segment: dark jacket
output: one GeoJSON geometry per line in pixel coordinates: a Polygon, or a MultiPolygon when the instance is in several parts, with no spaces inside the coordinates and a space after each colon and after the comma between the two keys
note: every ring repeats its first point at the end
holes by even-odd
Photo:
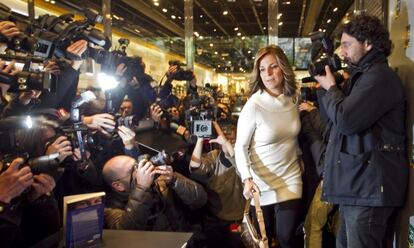
{"type": "Polygon", "coordinates": [[[207,199],[206,193],[202,186],[195,182],[186,178],[178,173],[174,173],[176,179],[166,187],[157,184],[147,190],[140,187],[135,187],[130,194],[112,191],[108,196],[105,211],[105,223],[106,227],[111,229],[161,231],[191,231],[191,227],[186,217],[185,209],[192,209],[199,208],[205,204],[207,199]]]}
{"type": "Polygon", "coordinates": [[[201,183],[205,186],[208,195],[207,208],[210,214],[222,220],[231,221],[235,221],[242,220],[246,200],[243,196],[243,185],[236,169],[234,157],[226,157],[222,151],[214,150],[202,155],[200,168],[191,169],[191,178],[201,183]]]}
{"type": "Polygon", "coordinates": [[[322,100],[328,116],[333,125],[330,133],[325,160],[325,169],[322,199],[337,204],[368,206],[401,206],[404,202],[408,178],[408,163],[405,153],[405,140],[406,136],[405,123],[405,98],[401,81],[395,72],[388,66],[386,56],[382,53],[374,49],[361,59],[358,65],[350,68],[351,75],[348,87],[344,93],[335,86],[330,88],[322,100]]]}

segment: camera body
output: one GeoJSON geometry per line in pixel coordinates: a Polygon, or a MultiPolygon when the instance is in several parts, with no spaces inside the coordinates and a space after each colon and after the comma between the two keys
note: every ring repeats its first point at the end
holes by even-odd
{"type": "Polygon", "coordinates": [[[198,137],[209,138],[213,137],[213,131],[212,120],[214,119],[215,115],[214,110],[212,109],[205,109],[201,110],[196,108],[189,112],[187,119],[190,125],[189,124],[190,130],[190,135],[194,135],[198,137]]]}
{"type": "Polygon", "coordinates": [[[124,116],[124,117],[119,114],[115,114],[115,118],[116,128],[119,126],[124,126],[132,130],[133,130],[138,127],[139,123],[139,119],[134,115],[124,116]]]}
{"type": "Polygon", "coordinates": [[[43,91],[45,90],[54,93],[57,87],[57,77],[50,73],[45,71],[43,72],[38,72],[22,71],[12,76],[6,74],[0,73],[0,81],[5,84],[7,84],[11,86],[8,91],[16,93],[20,91],[25,91],[36,90],[43,91]]]}
{"type": "Polygon", "coordinates": [[[188,70],[184,70],[181,66],[183,66],[187,65],[177,60],[171,60],[168,62],[169,66],[177,66],[177,72],[171,76],[173,80],[184,81],[189,81],[193,79],[194,77],[194,75],[192,71],[188,70]]]}
{"type": "Polygon", "coordinates": [[[338,55],[334,54],[334,50],[332,41],[328,38],[324,32],[317,31],[310,34],[310,36],[312,43],[312,61],[308,68],[309,74],[313,77],[317,75],[325,75],[325,66],[328,65],[333,73],[341,69],[342,69],[340,59],[338,55]]]}

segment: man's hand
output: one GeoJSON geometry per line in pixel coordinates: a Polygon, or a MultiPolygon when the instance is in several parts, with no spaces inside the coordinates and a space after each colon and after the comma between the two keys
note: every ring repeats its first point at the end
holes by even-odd
{"type": "Polygon", "coordinates": [[[174,65],[169,67],[167,72],[166,73],[167,77],[170,78],[174,76],[177,72],[177,65],[174,65]]]}
{"type": "Polygon", "coordinates": [[[131,150],[134,146],[136,142],[135,139],[135,132],[125,126],[119,126],[117,132],[118,134],[121,138],[126,149],[131,150]]]}
{"type": "Polygon", "coordinates": [[[312,104],[308,102],[301,102],[298,107],[299,111],[303,111],[310,112],[315,109],[317,108],[312,104]]]}
{"type": "Polygon", "coordinates": [[[326,65],[325,67],[325,71],[326,75],[318,75],[313,77],[320,83],[320,85],[326,90],[328,90],[330,87],[335,86],[335,79],[333,74],[331,71],[330,67],[326,65]]]}
{"type": "Polygon", "coordinates": [[[161,180],[168,184],[169,183],[173,180],[174,176],[174,174],[172,166],[166,165],[163,165],[155,167],[155,171],[154,169],[155,174],[159,174],[160,175],[157,179],[157,180],[161,180]]]}
{"type": "Polygon", "coordinates": [[[105,130],[112,130],[116,127],[115,126],[114,116],[111,115],[107,113],[104,113],[100,114],[96,114],[92,116],[85,116],[83,119],[83,123],[89,127],[90,129],[99,131],[105,135],[111,135],[105,130]]]}
{"type": "Polygon", "coordinates": [[[54,142],[47,146],[46,155],[52,154],[55,153],[59,153],[58,160],[59,158],[59,162],[61,162],[67,157],[73,155],[72,148],[70,141],[68,140],[66,136],[59,136],[54,142]]]}
{"type": "MultiPolygon", "coordinates": [[[[75,162],[76,162],[81,160],[81,153],[79,148],[75,148],[73,151],[73,153],[72,157],[75,162]]],[[[86,159],[89,159],[91,155],[89,151],[87,150],[85,151],[86,155],[86,159]]]]}
{"type": "Polygon", "coordinates": [[[154,174],[155,176],[154,166],[151,162],[145,159],[141,160],[141,162],[140,160],[136,169],[136,173],[135,177],[137,186],[138,185],[145,189],[150,188],[154,181],[154,174]]]}
{"type": "Polygon", "coordinates": [[[45,194],[50,194],[51,191],[55,188],[56,184],[54,178],[46,174],[40,174],[38,175],[34,175],[34,180],[32,184],[32,189],[29,194],[28,197],[28,201],[31,202],[35,201],[37,199],[41,196],[45,194]]]}
{"type": "Polygon", "coordinates": [[[22,33],[20,31],[16,26],[16,24],[10,21],[3,21],[1,22],[0,23],[0,33],[4,36],[9,40],[14,37],[22,33]]]}
{"type": "Polygon", "coordinates": [[[44,71],[48,72],[55,75],[59,75],[61,71],[60,72],[60,68],[56,61],[51,60],[47,61],[44,65],[44,71]]]}
{"type": "Polygon", "coordinates": [[[160,122],[162,114],[163,114],[163,112],[160,106],[154,103],[150,106],[150,110],[151,118],[156,122],[160,122]]]}
{"type": "Polygon", "coordinates": [[[13,160],[8,169],[0,175],[0,201],[4,203],[10,203],[11,200],[17,197],[28,187],[33,184],[33,176],[29,167],[25,166],[19,170],[20,165],[24,162],[22,158],[18,158],[13,160]]]}
{"type": "Polygon", "coordinates": [[[26,91],[20,94],[18,98],[19,98],[19,102],[23,105],[28,105],[31,101],[33,99],[37,99],[40,95],[42,92],[38,90],[28,90],[30,91],[26,91]]]}
{"type": "MultiPolygon", "coordinates": [[[[80,40],[73,43],[68,47],[67,47],[66,51],[71,54],[80,58],[81,58],[82,54],[86,51],[88,45],[87,41],[83,40],[80,40]]],[[[72,60],[72,68],[76,70],[78,70],[83,62],[83,60],[72,60]]]]}

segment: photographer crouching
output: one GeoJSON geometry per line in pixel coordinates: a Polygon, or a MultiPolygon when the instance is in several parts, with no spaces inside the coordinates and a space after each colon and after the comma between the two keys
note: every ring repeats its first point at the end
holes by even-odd
{"type": "MultiPolygon", "coordinates": [[[[111,187],[111,192],[107,193],[107,198],[105,212],[105,227],[112,229],[142,230],[151,231],[189,231],[196,232],[198,230],[193,229],[186,217],[186,209],[197,209],[204,205],[207,200],[207,195],[202,186],[174,171],[170,165],[165,165],[155,166],[149,161],[145,159],[138,161],[128,156],[116,156],[109,160],[105,165],[103,169],[103,176],[107,185],[111,187]]],[[[200,247],[198,235],[194,235],[190,240],[187,247],[200,247]]]]}

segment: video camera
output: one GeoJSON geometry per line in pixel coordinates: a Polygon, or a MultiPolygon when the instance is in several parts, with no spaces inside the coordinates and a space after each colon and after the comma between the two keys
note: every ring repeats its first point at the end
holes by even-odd
{"type": "Polygon", "coordinates": [[[33,90],[48,91],[54,93],[57,87],[57,77],[49,72],[43,71],[30,71],[31,63],[42,63],[45,61],[43,58],[31,56],[18,56],[7,54],[0,54],[0,59],[7,61],[14,60],[18,62],[24,62],[23,70],[14,75],[10,75],[0,72],[0,82],[6,84],[10,85],[10,89],[7,91],[11,92],[28,91],[33,90]]]}
{"type": "Polygon", "coordinates": [[[74,14],[64,14],[60,16],[49,15],[47,14],[39,16],[32,24],[28,22],[11,11],[11,9],[4,4],[0,4],[0,20],[9,20],[15,22],[21,23],[26,26],[25,31],[30,36],[23,34],[15,37],[10,41],[6,40],[9,49],[19,51],[24,51],[43,58],[62,57],[66,57],[72,60],[79,60],[82,59],[72,54],[66,54],[66,49],[72,42],[84,39],[85,40],[103,48],[109,49],[111,44],[108,38],[99,30],[92,27],[97,23],[101,23],[103,18],[99,13],[94,10],[85,8],[83,12],[85,19],[81,20],[74,20],[74,14]]]}
{"type": "Polygon", "coordinates": [[[182,66],[186,66],[187,65],[177,60],[171,60],[168,62],[169,66],[177,66],[177,72],[170,77],[174,80],[183,81],[189,81],[193,79],[194,77],[194,75],[192,71],[183,69],[182,66]]]}
{"type": "Polygon", "coordinates": [[[311,56],[312,60],[308,68],[309,74],[313,77],[317,75],[325,75],[325,66],[328,65],[333,73],[341,69],[341,63],[340,59],[338,55],[334,54],[334,49],[332,41],[328,38],[324,32],[317,31],[310,34],[310,36],[312,43],[312,52],[311,56]]]}
{"type": "Polygon", "coordinates": [[[108,51],[103,49],[89,48],[85,53],[85,57],[89,57],[95,60],[96,63],[101,64],[101,71],[110,74],[115,74],[118,65],[123,63],[127,68],[123,75],[127,82],[130,82],[134,76],[141,79],[144,75],[144,69],[141,57],[137,56],[131,57],[127,55],[125,50],[129,43],[129,40],[122,38],[118,40],[119,44],[119,47],[113,51],[108,51]]]}

